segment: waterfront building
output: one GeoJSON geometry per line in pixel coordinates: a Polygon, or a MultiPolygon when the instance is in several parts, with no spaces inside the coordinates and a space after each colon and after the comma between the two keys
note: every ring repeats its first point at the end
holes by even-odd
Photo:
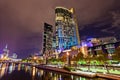
{"type": "Polygon", "coordinates": [[[93,46],[100,45],[100,40],[96,38],[88,38],[87,41],[87,43],[92,43],[93,46]]]}
{"type": "MultiPolygon", "coordinates": [[[[117,41],[118,40],[114,37],[101,37],[103,38],[98,38],[99,42],[99,45],[102,45],[100,46],[95,47],[99,49],[98,50],[104,49],[103,50],[103,52],[109,54],[110,54],[114,53],[115,49],[115,44],[117,41]]],[[[95,51],[97,51],[96,49],[95,51]]]]}
{"type": "Polygon", "coordinates": [[[116,38],[114,37],[104,37],[100,38],[88,38],[88,39],[81,42],[81,52],[85,55],[83,56],[91,54],[96,55],[97,55],[102,52],[103,53],[109,54],[109,55],[114,53],[116,48],[116,44],[118,44],[118,42],[116,38]]]}
{"type": "Polygon", "coordinates": [[[56,26],[55,37],[56,35],[55,40],[56,46],[55,46],[59,53],[63,50],[66,50],[71,48],[72,47],[80,44],[79,35],[78,28],[75,17],[74,13],[73,8],[69,9],[62,7],[56,7],[55,12],[56,16],[55,21],[55,28],[56,26]]]}
{"type": "Polygon", "coordinates": [[[50,54],[52,49],[52,45],[53,37],[53,29],[52,25],[45,23],[44,24],[44,31],[43,44],[43,54],[50,54]]]}
{"type": "Polygon", "coordinates": [[[118,42],[116,41],[118,40],[114,37],[101,37],[103,38],[98,38],[98,40],[99,40],[101,44],[112,43],[118,42]]]}

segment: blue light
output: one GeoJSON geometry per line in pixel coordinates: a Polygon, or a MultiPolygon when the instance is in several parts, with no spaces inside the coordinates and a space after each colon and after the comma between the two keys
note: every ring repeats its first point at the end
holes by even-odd
{"type": "Polygon", "coordinates": [[[87,45],[89,47],[93,47],[93,44],[90,42],[88,42],[87,45]]]}
{"type": "Polygon", "coordinates": [[[82,46],[87,46],[87,43],[86,42],[82,42],[82,46]]]}
{"type": "Polygon", "coordinates": [[[93,44],[90,42],[82,42],[82,46],[93,47],[93,44]]]}

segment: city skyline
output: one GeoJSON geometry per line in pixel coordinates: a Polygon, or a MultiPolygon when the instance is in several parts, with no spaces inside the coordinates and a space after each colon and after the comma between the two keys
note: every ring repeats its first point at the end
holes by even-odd
{"type": "Polygon", "coordinates": [[[12,52],[15,52],[22,56],[24,56],[24,53],[29,53],[31,54],[32,52],[41,50],[42,42],[41,44],[42,39],[42,35],[44,22],[46,22],[54,26],[55,27],[54,21],[55,19],[55,11],[54,11],[56,6],[62,6],[68,8],[72,8],[72,6],[75,10],[75,13],[79,27],[79,29],[80,37],[83,39],[89,37],[95,37],[110,36],[114,36],[119,37],[119,30],[120,30],[119,26],[112,26],[113,24],[117,24],[116,22],[120,21],[118,20],[117,20],[111,15],[116,15],[117,11],[119,12],[120,11],[119,7],[119,1],[113,0],[105,0],[107,1],[101,0],[93,0],[93,2],[89,1],[90,0],[70,1],[42,1],[44,0],[38,1],[33,1],[35,0],[29,1],[25,0],[17,1],[11,1],[8,0],[4,1],[0,1],[0,50],[2,50],[6,43],[7,44],[8,42],[9,47],[12,52]]]}

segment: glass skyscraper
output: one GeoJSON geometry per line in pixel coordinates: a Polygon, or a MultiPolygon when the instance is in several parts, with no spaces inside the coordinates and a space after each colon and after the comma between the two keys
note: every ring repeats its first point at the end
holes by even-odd
{"type": "Polygon", "coordinates": [[[70,10],[66,8],[62,7],[56,7],[55,11],[56,17],[55,19],[56,23],[55,21],[56,30],[55,35],[56,33],[55,37],[56,35],[55,39],[56,37],[56,49],[59,50],[64,50],[69,49],[73,46],[75,46],[79,44],[80,43],[79,36],[78,28],[75,17],[73,12],[73,8],[70,9],[70,10]]]}
{"type": "Polygon", "coordinates": [[[44,41],[43,46],[43,54],[50,54],[52,49],[52,45],[53,37],[53,29],[52,25],[45,23],[44,24],[44,34],[43,41],[44,39],[43,43],[44,41]]]}

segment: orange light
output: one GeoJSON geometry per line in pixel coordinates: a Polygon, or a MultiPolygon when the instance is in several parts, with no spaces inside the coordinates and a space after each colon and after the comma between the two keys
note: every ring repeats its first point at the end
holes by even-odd
{"type": "Polygon", "coordinates": [[[33,60],[34,59],[36,59],[38,58],[34,56],[33,60]]]}
{"type": "Polygon", "coordinates": [[[67,52],[68,57],[69,55],[69,53],[67,52]]]}

